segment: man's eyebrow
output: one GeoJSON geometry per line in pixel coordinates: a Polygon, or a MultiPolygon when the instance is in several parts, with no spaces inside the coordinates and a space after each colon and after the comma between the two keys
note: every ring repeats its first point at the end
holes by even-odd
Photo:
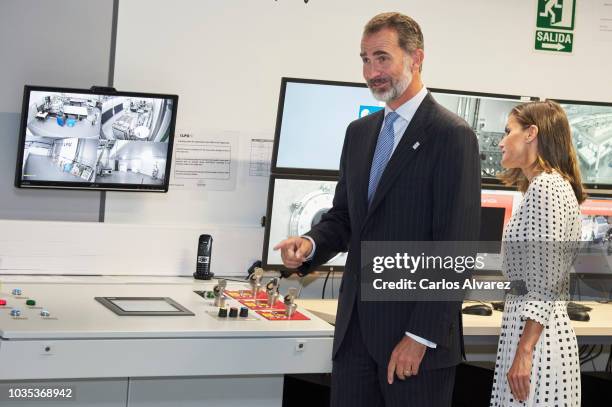
{"type": "MultiPolygon", "coordinates": [[[[391,55],[387,52],[382,50],[376,50],[378,51],[374,51],[373,54],[374,56],[383,55],[391,55]]],[[[368,53],[362,52],[360,53],[360,57],[364,57],[368,55],[366,54],[368,53]]]]}

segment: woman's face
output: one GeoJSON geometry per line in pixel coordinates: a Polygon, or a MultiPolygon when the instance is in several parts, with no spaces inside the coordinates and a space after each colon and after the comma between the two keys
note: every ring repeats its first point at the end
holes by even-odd
{"type": "Polygon", "coordinates": [[[517,121],[513,115],[510,115],[506,124],[505,135],[500,142],[499,146],[502,152],[501,165],[506,169],[521,168],[526,168],[533,164],[537,155],[537,141],[533,129],[535,126],[524,127],[517,121]]]}

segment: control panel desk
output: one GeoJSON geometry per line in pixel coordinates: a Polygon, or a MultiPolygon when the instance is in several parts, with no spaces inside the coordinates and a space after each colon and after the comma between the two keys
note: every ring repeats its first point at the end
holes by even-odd
{"type": "MultiPolygon", "coordinates": [[[[89,391],[78,392],[73,406],[90,405],[149,405],[154,402],[156,406],[205,405],[204,400],[211,400],[215,406],[281,406],[283,375],[287,373],[323,373],[331,371],[331,358],[333,327],[301,307],[297,309],[303,320],[268,320],[252,309],[247,318],[220,318],[213,301],[194,292],[212,290],[217,281],[203,282],[181,277],[80,277],[8,276],[1,279],[0,298],[7,301],[0,309],[0,405],[12,405],[4,397],[8,387],[25,383],[63,384],[73,379],[86,386],[91,384],[100,397],[117,395],[117,399],[95,399],[88,405],[89,391]],[[190,316],[119,316],[93,298],[104,297],[169,297],[194,314],[190,316]],[[99,390],[107,385],[111,387],[105,391],[99,390]]],[[[227,281],[227,290],[245,290],[251,287],[245,283],[227,281]]],[[[227,307],[240,306],[234,299],[228,298],[227,307]]]]}

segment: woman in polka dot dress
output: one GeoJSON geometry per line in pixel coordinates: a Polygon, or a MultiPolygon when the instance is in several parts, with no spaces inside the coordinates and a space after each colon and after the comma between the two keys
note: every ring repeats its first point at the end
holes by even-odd
{"type": "Polygon", "coordinates": [[[493,388],[490,405],[498,407],[521,406],[580,406],[580,367],[576,337],[566,310],[569,293],[569,273],[581,235],[579,204],[583,202],[586,196],[583,190],[575,150],[572,144],[570,127],[566,115],[559,105],[551,101],[522,104],[514,108],[509,115],[505,136],[500,143],[503,167],[507,170],[500,177],[506,184],[516,186],[525,196],[504,230],[503,272],[517,289],[506,295],[504,311],[495,367],[493,388]]]}

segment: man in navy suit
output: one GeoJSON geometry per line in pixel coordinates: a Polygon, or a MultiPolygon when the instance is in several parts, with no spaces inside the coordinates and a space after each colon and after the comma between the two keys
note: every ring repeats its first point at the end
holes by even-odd
{"type": "Polygon", "coordinates": [[[333,349],[332,406],[451,406],[456,365],[460,363],[463,347],[460,301],[361,301],[360,259],[362,241],[474,241],[478,239],[480,218],[480,166],[476,136],[467,123],[438,104],[424,86],[421,77],[424,54],[423,36],[419,25],[410,17],[397,13],[384,13],[374,17],[364,28],[360,54],[363,64],[363,75],[373,95],[387,104],[385,109],[350,123],[347,129],[340,164],[340,175],[332,207],[319,223],[303,236],[289,238],[277,244],[286,267],[298,269],[299,274],[307,274],[339,252],[349,251],[341,283],[333,349]]]}

